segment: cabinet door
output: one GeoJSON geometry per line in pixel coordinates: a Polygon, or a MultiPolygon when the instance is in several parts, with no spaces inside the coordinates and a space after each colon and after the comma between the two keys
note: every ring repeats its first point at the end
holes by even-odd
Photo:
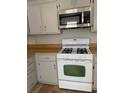
{"type": "Polygon", "coordinates": [[[93,88],[95,90],[97,90],[97,55],[94,55],[94,71],[93,69],[94,73],[93,71],[94,75],[93,73],[94,77],[93,75],[94,80],[93,78],[94,83],[93,88]]]}
{"type": "Polygon", "coordinates": [[[97,0],[94,0],[93,5],[93,26],[91,30],[93,32],[97,32],[97,0]]]}
{"type": "Polygon", "coordinates": [[[58,25],[58,21],[57,12],[56,2],[51,2],[47,3],[41,4],[41,15],[42,25],[41,25],[43,29],[42,30],[42,34],[54,34],[59,33],[58,25]]]}
{"type": "Polygon", "coordinates": [[[54,1],[57,1],[55,0],[40,0],[41,3],[46,3],[54,1]]]}
{"type": "Polygon", "coordinates": [[[39,77],[39,81],[46,84],[57,84],[57,73],[56,66],[55,62],[39,62],[39,70],[40,70],[38,74],[39,74],[38,77],[39,77]]]}
{"type": "Polygon", "coordinates": [[[30,35],[29,24],[28,17],[27,20],[27,35],[30,35]]]}
{"type": "Polygon", "coordinates": [[[90,1],[92,0],[75,0],[75,7],[80,7],[89,6],[90,5],[90,1]]]}
{"type": "Polygon", "coordinates": [[[30,34],[37,34],[41,33],[41,27],[40,29],[41,24],[41,20],[40,7],[39,5],[31,5],[33,6],[29,6],[28,9],[28,16],[29,26],[30,34]]]}
{"type": "Polygon", "coordinates": [[[58,0],[58,9],[60,10],[64,9],[68,9],[73,8],[74,2],[74,0],[58,0]]]}
{"type": "Polygon", "coordinates": [[[97,64],[95,62],[94,69],[94,90],[98,89],[97,88],[97,64]]]}
{"type": "Polygon", "coordinates": [[[90,5],[90,1],[92,0],[58,0],[58,7],[60,10],[65,9],[73,8],[80,7],[89,6],[90,5]]]}

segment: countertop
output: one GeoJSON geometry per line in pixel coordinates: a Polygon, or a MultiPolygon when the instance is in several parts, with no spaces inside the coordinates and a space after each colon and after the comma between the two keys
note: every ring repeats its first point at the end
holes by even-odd
{"type": "MultiPolygon", "coordinates": [[[[61,44],[29,44],[31,45],[27,45],[27,57],[29,57],[35,54],[36,53],[57,53],[61,50],[62,46],[61,44]]],[[[97,44],[95,43],[91,43],[90,45],[90,49],[92,53],[93,54],[97,54],[97,44]]]]}

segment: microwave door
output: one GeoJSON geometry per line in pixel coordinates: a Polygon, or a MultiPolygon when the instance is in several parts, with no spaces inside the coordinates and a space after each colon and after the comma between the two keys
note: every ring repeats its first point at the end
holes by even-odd
{"type": "Polygon", "coordinates": [[[60,15],[60,28],[74,28],[79,27],[80,24],[81,26],[82,22],[82,13],[80,12],[78,13],[74,13],[62,15],[60,15]]]}

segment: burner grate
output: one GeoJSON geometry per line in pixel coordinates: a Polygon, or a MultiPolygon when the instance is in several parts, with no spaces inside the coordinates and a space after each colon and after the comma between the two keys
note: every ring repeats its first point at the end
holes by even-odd
{"type": "Polygon", "coordinates": [[[61,52],[64,53],[68,53],[66,54],[71,53],[72,53],[73,48],[66,48],[61,52]]]}
{"type": "Polygon", "coordinates": [[[88,54],[88,52],[86,48],[78,48],[77,50],[77,54],[88,54]]]}

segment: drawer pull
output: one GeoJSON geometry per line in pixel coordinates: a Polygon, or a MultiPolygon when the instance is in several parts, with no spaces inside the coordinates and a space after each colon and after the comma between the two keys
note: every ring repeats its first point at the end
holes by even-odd
{"type": "Polygon", "coordinates": [[[33,71],[33,70],[30,71],[26,74],[29,75],[34,72],[33,71]]]}
{"type": "Polygon", "coordinates": [[[27,62],[27,66],[31,66],[29,65],[33,64],[33,62],[29,62],[28,64],[27,62]]]}
{"type": "Polygon", "coordinates": [[[28,79],[32,78],[32,75],[28,78],[28,79]]]}
{"type": "Polygon", "coordinates": [[[30,85],[30,88],[32,88],[34,84],[33,81],[30,85]]]}

